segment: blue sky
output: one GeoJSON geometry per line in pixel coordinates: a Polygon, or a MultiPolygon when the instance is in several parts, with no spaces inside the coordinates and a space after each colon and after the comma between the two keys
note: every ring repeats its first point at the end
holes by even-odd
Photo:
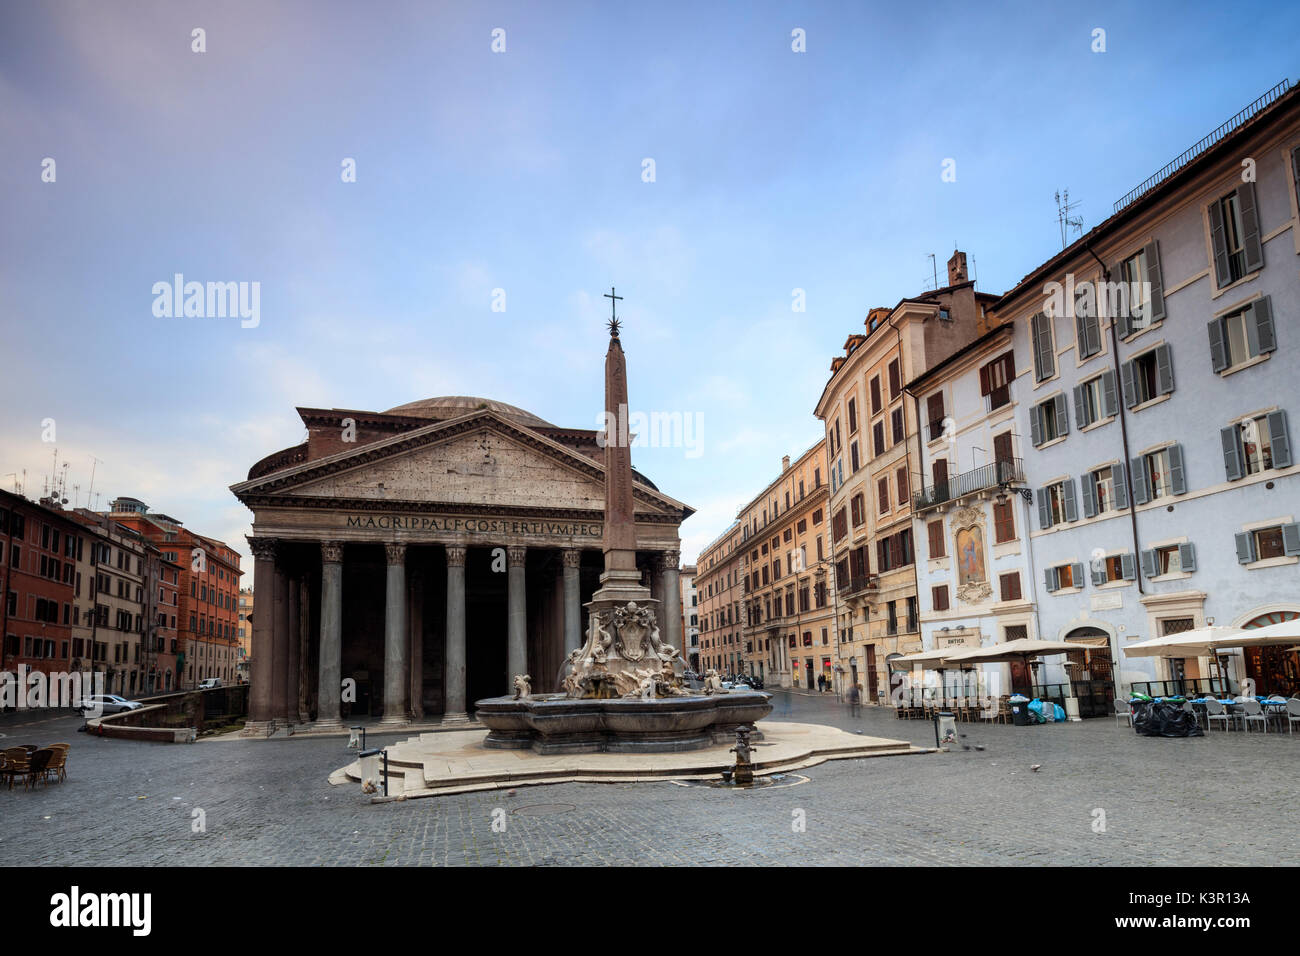
{"type": "Polygon", "coordinates": [[[871,308],[920,292],[957,243],[973,258],[980,290],[1000,293],[1061,247],[1052,193],[1067,186],[1087,229],[1108,216],[1114,200],[1283,78],[1299,77],[1300,5],[1255,3],[1104,4],[1053,12],[1042,5],[786,3],[288,3],[89,2],[3,5],[0,24],[0,476],[27,469],[27,494],[38,497],[56,446],[85,505],[93,455],[99,504],[132,494],[247,553],[249,514],[227,491],[258,458],[303,439],[295,405],[378,409],[444,393],[482,395],[519,405],[554,423],[593,428],[601,408],[608,286],[622,293],[632,408],[698,415],[703,454],[680,448],[635,449],[634,464],[699,512],[683,526],[684,561],[726,527],[737,509],[822,433],[812,413],[833,356],[871,308]],[[152,286],[178,272],[193,280],[260,282],[260,321],[154,317],[152,286]],[[191,52],[193,28],[206,31],[206,53],[191,52]],[[343,159],[356,160],[356,183],[341,182],[343,159]],[[56,182],[40,181],[44,158],[56,160],[56,182]],[[793,29],[806,31],[806,53],[791,52],[793,29]],[[1106,30],[1106,53],[1092,53],[1094,28],[1106,30]],[[807,311],[791,311],[794,288],[805,289],[807,311]],[[491,51],[493,29],[505,29],[505,53],[491,51]],[[55,443],[42,442],[42,420],[55,420],[55,443]],[[956,160],[956,182],[940,179],[946,158],[956,160]],[[643,159],[655,160],[655,182],[642,182],[643,159]],[[491,311],[496,288],[506,291],[506,312],[491,311]]]}

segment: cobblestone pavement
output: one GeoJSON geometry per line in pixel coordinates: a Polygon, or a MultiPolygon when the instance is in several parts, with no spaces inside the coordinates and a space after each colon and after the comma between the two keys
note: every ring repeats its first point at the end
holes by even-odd
{"type": "MultiPolygon", "coordinates": [[[[141,744],[78,735],[76,716],[34,718],[24,713],[0,716],[0,744],[72,742],[68,781],[32,790],[0,791],[0,862],[7,864],[274,865],[831,864],[1294,864],[1300,860],[1296,806],[1300,806],[1300,736],[1223,734],[1191,739],[1140,738],[1111,720],[1023,728],[960,725],[972,750],[941,754],[833,762],[803,772],[806,782],[741,792],[661,782],[631,785],[566,784],[371,805],[355,786],[330,787],[325,777],[351,759],[342,738],[203,742],[192,745],[141,744]],[[194,810],[203,810],[206,832],[193,832],[194,810]],[[494,809],[507,826],[494,833],[494,809]]],[[[856,720],[831,695],[812,697],[776,692],[774,718],[823,723],[934,746],[931,724],[894,720],[891,711],[867,707],[856,720]]]]}

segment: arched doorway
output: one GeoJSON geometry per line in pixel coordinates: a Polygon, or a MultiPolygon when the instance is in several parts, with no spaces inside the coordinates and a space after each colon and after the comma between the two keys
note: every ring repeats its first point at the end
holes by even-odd
{"type": "MultiPolygon", "coordinates": [[[[1247,647],[1243,649],[1246,676],[1255,682],[1255,694],[1265,695],[1278,694],[1288,697],[1300,696],[1300,652],[1284,647],[1247,647]]],[[[1282,610],[1264,613],[1253,618],[1242,625],[1244,631],[1282,622],[1300,619],[1300,611],[1282,610]]]]}
{"type": "Polygon", "coordinates": [[[1080,649],[1069,653],[1067,659],[1072,696],[1078,700],[1080,718],[1107,717],[1112,713],[1115,694],[1113,666],[1109,635],[1099,628],[1084,626],[1066,633],[1064,640],[1069,643],[1078,644],[1080,649]]]}

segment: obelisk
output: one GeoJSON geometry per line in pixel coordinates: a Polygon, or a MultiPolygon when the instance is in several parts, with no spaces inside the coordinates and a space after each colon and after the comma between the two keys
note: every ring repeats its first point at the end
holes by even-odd
{"type": "MultiPolygon", "coordinates": [[[[636,563],[636,534],[633,495],[633,485],[628,427],[628,396],[626,362],[619,335],[620,321],[613,314],[609,324],[610,339],[605,362],[605,414],[604,418],[605,516],[602,542],[604,558],[604,570],[592,602],[598,608],[631,601],[641,604],[650,602],[650,590],[641,584],[641,575],[636,563]]],[[[612,308],[618,297],[611,294],[612,308]]]]}

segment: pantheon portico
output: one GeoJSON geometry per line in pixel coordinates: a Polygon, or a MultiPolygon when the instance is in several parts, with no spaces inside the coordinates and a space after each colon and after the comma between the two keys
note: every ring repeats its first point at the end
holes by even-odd
{"type": "MultiPolygon", "coordinates": [[[[253,511],[254,588],[258,599],[253,623],[250,722],[254,728],[283,723],[338,727],[345,716],[382,715],[382,723],[467,718],[470,701],[508,693],[511,675],[529,673],[538,692],[555,690],[563,658],[582,643],[584,606],[598,587],[602,565],[604,454],[594,430],[559,428],[513,406],[478,398],[445,396],[383,411],[298,408],[309,438],[258,462],[232,492],[253,511]]],[[[659,605],[665,641],[680,649],[679,526],[693,511],[636,474],[633,487],[637,564],[659,605]]]]}

